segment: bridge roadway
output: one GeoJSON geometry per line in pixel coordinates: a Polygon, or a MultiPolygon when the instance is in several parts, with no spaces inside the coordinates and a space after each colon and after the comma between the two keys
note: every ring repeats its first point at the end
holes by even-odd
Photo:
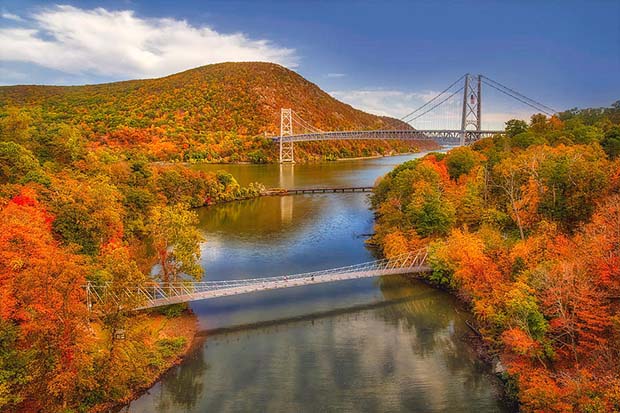
{"type": "Polygon", "coordinates": [[[473,141],[500,133],[505,131],[497,130],[428,130],[410,129],[412,130],[372,130],[350,131],[333,131],[301,134],[297,134],[278,136],[272,138],[274,142],[292,142],[322,141],[329,140],[433,140],[441,144],[458,144],[462,142],[462,139],[467,142],[473,141]]]}

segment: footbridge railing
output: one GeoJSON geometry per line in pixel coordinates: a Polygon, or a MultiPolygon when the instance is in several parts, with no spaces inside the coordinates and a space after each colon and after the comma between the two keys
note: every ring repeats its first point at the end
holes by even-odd
{"type": "Polygon", "coordinates": [[[186,281],[167,283],[155,283],[126,287],[119,289],[109,284],[94,284],[90,283],[86,285],[89,309],[98,304],[107,304],[130,305],[132,310],[136,310],[219,297],[243,294],[259,291],[271,290],[355,279],[397,274],[424,272],[430,269],[426,263],[427,253],[426,248],[418,251],[401,255],[390,259],[384,259],[342,267],[303,273],[270,277],[198,282],[186,281]]]}

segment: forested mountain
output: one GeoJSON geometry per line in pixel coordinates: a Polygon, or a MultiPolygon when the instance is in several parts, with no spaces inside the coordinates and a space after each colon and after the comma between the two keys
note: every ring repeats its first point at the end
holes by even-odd
{"type": "MultiPolygon", "coordinates": [[[[256,162],[272,160],[276,149],[264,136],[279,134],[280,107],[292,108],[313,126],[326,130],[401,128],[409,126],[394,119],[368,114],[338,101],[298,74],[277,64],[253,62],[249,63],[227,63],[208,65],[158,79],[137,80],[85,86],[16,86],[0,87],[0,117],[19,111],[44,142],[61,125],[70,125],[91,142],[124,149],[147,146],[150,158],[163,160],[174,159],[186,160],[229,161],[252,160],[256,162]]],[[[401,150],[412,149],[401,143],[360,142],[362,143],[334,144],[322,147],[307,145],[307,152],[330,151],[322,154],[331,157],[379,154],[394,148],[401,150]]],[[[302,144],[301,159],[306,158],[302,144]]]]}

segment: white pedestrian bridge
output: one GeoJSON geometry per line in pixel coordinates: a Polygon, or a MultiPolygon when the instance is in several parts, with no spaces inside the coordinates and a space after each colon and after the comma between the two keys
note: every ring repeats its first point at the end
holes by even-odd
{"type": "Polygon", "coordinates": [[[125,305],[122,303],[133,303],[132,310],[138,310],[174,304],[256,292],[365,278],[389,275],[427,272],[431,268],[426,264],[427,253],[426,248],[418,251],[401,255],[390,259],[383,259],[349,266],[304,273],[271,277],[240,279],[221,281],[208,281],[198,282],[186,281],[167,283],[154,283],[120,288],[116,288],[110,284],[96,284],[90,283],[86,285],[88,306],[90,310],[95,305],[103,303],[125,305]]]}

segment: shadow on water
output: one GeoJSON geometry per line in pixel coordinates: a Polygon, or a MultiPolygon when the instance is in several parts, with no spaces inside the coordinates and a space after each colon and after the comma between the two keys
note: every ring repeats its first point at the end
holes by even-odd
{"type": "MultiPolygon", "coordinates": [[[[268,334],[270,332],[269,327],[273,327],[277,328],[295,323],[311,322],[314,326],[314,322],[324,318],[334,317],[335,316],[360,312],[367,310],[372,310],[384,307],[392,306],[399,303],[404,303],[414,299],[418,299],[423,295],[421,294],[417,296],[402,297],[397,299],[381,301],[365,304],[355,305],[343,308],[338,308],[325,311],[319,311],[307,314],[277,319],[256,322],[226,327],[222,327],[200,331],[195,335],[198,337],[212,337],[216,335],[221,335],[240,332],[245,332],[254,330],[258,330],[262,333],[268,334]]],[[[425,294],[432,294],[427,291],[425,294]]]]}

